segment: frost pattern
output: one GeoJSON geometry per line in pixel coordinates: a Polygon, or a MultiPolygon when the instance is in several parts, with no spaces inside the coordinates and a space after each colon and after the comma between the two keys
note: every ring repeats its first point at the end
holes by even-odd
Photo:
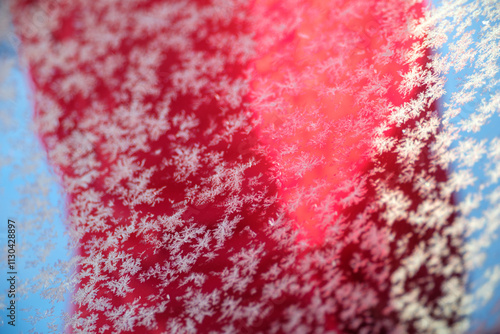
{"type": "Polygon", "coordinates": [[[485,247],[494,242],[500,219],[500,142],[498,137],[477,139],[473,136],[499,114],[500,98],[498,92],[499,8],[495,1],[444,1],[431,9],[420,1],[236,1],[170,1],[136,0],[16,1],[11,7],[34,85],[37,130],[67,194],[70,234],[78,253],[73,312],[66,327],[74,333],[125,333],[129,332],[206,333],[260,332],[273,333],[456,333],[469,329],[468,315],[489,299],[500,276],[498,265],[486,273],[486,284],[475,291],[467,290],[468,272],[481,266],[485,247]],[[446,96],[446,76],[452,71],[464,73],[458,91],[446,96]],[[462,200],[457,194],[468,188],[476,189],[462,200]],[[438,108],[438,101],[447,98],[443,109],[438,108]]]}

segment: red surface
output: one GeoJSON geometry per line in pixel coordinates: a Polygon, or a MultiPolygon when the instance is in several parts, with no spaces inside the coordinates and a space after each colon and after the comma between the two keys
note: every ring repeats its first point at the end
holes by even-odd
{"type": "MultiPolygon", "coordinates": [[[[308,12],[289,34],[281,36],[270,29],[294,20],[298,15],[295,5],[279,1],[256,1],[247,6],[239,6],[240,15],[228,22],[217,18],[205,22],[206,32],[194,31],[188,36],[195,54],[198,50],[206,62],[222,57],[224,70],[215,76],[185,80],[199,80],[200,95],[193,93],[193,85],[184,91],[180,87],[185,83],[171,74],[187,63],[192,55],[183,54],[172,47],[164,50],[156,92],[145,92],[142,104],[152,106],[131,117],[124,108],[121,119],[112,113],[121,104],[113,93],[119,89],[131,94],[142,87],[118,88],[133,64],[129,62],[134,48],[170,32],[168,26],[141,38],[131,37],[112,52],[129,59],[109,77],[90,71],[91,65],[68,59],[72,65],[66,72],[54,66],[50,77],[43,72],[51,66],[30,60],[31,72],[36,91],[54,99],[62,110],[55,130],[40,129],[40,135],[46,146],[50,157],[56,150],[55,142],[69,141],[75,133],[96,137],[91,150],[80,156],[68,151],[70,164],[57,165],[63,179],[74,181],[76,185],[67,191],[71,214],[82,219],[71,219],[74,229],[81,232],[80,255],[95,260],[90,251],[93,240],[101,238],[111,243],[99,245],[103,260],[80,266],[81,291],[100,273],[92,299],[109,298],[114,307],[139,303],[143,309],[164,305],[164,311],[156,311],[157,329],[135,323],[134,332],[148,333],[173,332],[172,318],[187,320],[185,296],[198,286],[193,282],[181,284],[193,272],[207,275],[200,291],[212,295],[213,312],[192,323],[197,333],[224,330],[242,332],[293,332],[326,331],[383,333],[392,331],[402,321],[391,304],[389,276],[400,266],[400,258],[393,257],[389,232],[398,238],[412,231],[411,225],[401,221],[396,228],[384,220],[374,199],[377,180],[399,189],[412,199],[414,209],[421,199],[411,185],[401,186],[395,181],[401,171],[394,154],[386,153],[372,162],[370,155],[372,131],[389,117],[388,103],[398,105],[404,102],[397,90],[399,83],[398,72],[408,68],[394,57],[386,63],[374,60],[374,56],[384,54],[387,40],[394,39],[392,53],[405,52],[411,45],[400,43],[394,28],[405,25],[409,17],[421,15],[421,7],[405,7],[398,1],[319,1],[305,1],[308,12]],[[111,126],[146,122],[146,117],[159,117],[163,99],[172,90],[178,92],[170,99],[169,124],[154,140],[148,138],[149,150],[128,150],[142,170],[153,170],[148,189],[160,190],[155,196],[157,203],[143,203],[134,207],[136,217],[128,204],[131,195],[107,189],[107,181],[120,159],[108,149],[111,141],[111,126]],[[162,286],[160,275],[141,280],[150,268],[172,264],[178,254],[166,247],[192,228],[215,232],[224,219],[238,219],[233,235],[220,245],[213,239],[186,272],[178,272],[169,284],[162,286]],[[229,259],[239,252],[252,247],[260,250],[257,271],[242,273],[253,278],[241,290],[226,289],[219,273],[236,267],[229,259]],[[104,273],[104,260],[114,252],[122,252],[141,261],[141,268],[130,280],[129,287],[133,290],[121,298],[105,283],[121,277],[119,269],[104,273]],[[210,38],[222,32],[235,36],[244,32],[253,32],[255,54],[230,62],[235,45],[223,45],[210,38]],[[60,95],[58,82],[79,72],[94,78],[96,83],[89,94],[60,95]],[[188,168],[179,174],[174,158],[181,147],[202,149],[201,167],[191,174],[188,168]],[[92,154],[97,162],[91,182],[80,188],[74,161],[87,159],[92,154]],[[273,297],[263,297],[263,286],[288,276],[299,277],[295,287],[273,297]],[[240,299],[243,308],[262,302],[255,321],[247,313],[239,319],[225,309],[224,300],[240,299]],[[175,214],[186,198],[188,209],[173,222],[165,223],[160,230],[139,229],[141,219],[158,219],[175,214]],[[248,91],[237,92],[236,102],[231,104],[230,94],[221,83],[226,76],[231,81],[248,78],[248,91]],[[175,118],[185,119],[190,112],[200,121],[186,141],[175,118]],[[90,209],[77,207],[79,196],[88,196],[91,191],[100,192],[99,204],[90,209]],[[282,240],[274,240],[268,224],[280,218],[289,219],[281,231],[282,240]],[[242,115],[255,125],[253,130],[238,127],[229,135],[226,130],[242,115]],[[108,122],[83,128],[82,123],[91,122],[91,113],[101,113],[108,122]],[[353,6],[344,17],[332,17],[331,7],[353,6]],[[294,324],[287,312],[292,304],[304,311],[294,324]],[[290,75],[299,79],[296,93],[281,88],[289,83],[290,75]],[[314,67],[331,59],[341,59],[323,72],[314,67]],[[277,264],[284,270],[274,278],[263,275],[277,264]],[[103,216],[102,227],[89,226],[89,217],[103,216]],[[349,87],[329,95],[326,88],[342,83],[349,87]],[[296,170],[305,151],[309,159],[305,171],[296,170]],[[335,234],[330,229],[341,215],[346,219],[335,234]],[[243,201],[232,213],[227,202],[233,198],[243,201]],[[211,178],[222,166],[226,172],[219,182],[211,178]],[[366,236],[372,232],[379,235],[376,245],[366,236]],[[353,254],[360,254],[359,266],[352,266],[353,254]],[[374,79],[386,77],[379,91],[374,79]],[[284,246],[287,238],[302,247],[284,246]],[[218,251],[216,258],[205,257],[212,250],[218,251]],[[311,50],[310,40],[318,41],[318,46],[311,50]],[[105,216],[105,208],[112,208],[112,216],[105,216]],[[218,152],[225,152],[217,162],[214,158],[218,152]],[[260,175],[260,184],[250,179],[260,175]],[[320,260],[306,262],[317,254],[320,260]],[[361,68],[371,70],[352,75],[361,68]],[[351,197],[358,184],[359,194],[351,197]],[[295,151],[284,149],[295,145],[295,151]]],[[[78,25],[78,6],[59,2],[53,6],[62,9],[59,28],[52,31],[52,40],[61,43],[68,39],[80,43],[79,34],[94,27],[78,25]]],[[[73,310],[81,320],[96,314],[95,328],[116,329],[116,320],[84,301],[73,310]]],[[[413,279],[433,277],[436,289],[429,291],[428,304],[432,308],[441,293],[442,277],[423,271],[413,279]]],[[[31,2],[19,2],[13,7],[20,27],[24,12],[29,10],[31,2]]],[[[100,17],[105,11],[95,2],[86,2],[85,14],[100,17]]],[[[195,238],[178,249],[184,257],[195,252],[195,238]]],[[[138,178],[138,171],[125,176],[120,183],[125,189],[138,178]]],[[[408,245],[410,249],[429,236],[414,233],[408,245]]],[[[418,170],[430,169],[425,149],[420,157],[418,170]]],[[[22,40],[27,49],[37,39],[21,32],[22,40]]],[[[402,129],[392,126],[385,134],[398,136],[402,129]]],[[[150,1],[138,6],[147,8],[160,1],[150,1]]],[[[435,171],[434,177],[444,179],[444,171],[435,171]]],[[[209,6],[207,1],[196,1],[198,7],[209,6]]],[[[38,116],[51,111],[38,108],[38,116]]],[[[57,48],[56,42],[47,48],[57,48]]]]}

